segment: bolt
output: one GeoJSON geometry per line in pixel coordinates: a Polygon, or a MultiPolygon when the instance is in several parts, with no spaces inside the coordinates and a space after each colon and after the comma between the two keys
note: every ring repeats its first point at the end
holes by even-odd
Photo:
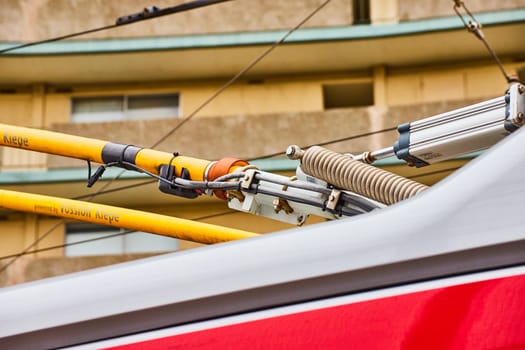
{"type": "Polygon", "coordinates": [[[286,156],[290,159],[297,160],[295,159],[300,159],[303,157],[304,153],[304,152],[299,146],[295,145],[289,145],[286,151],[286,156]]]}
{"type": "Polygon", "coordinates": [[[520,84],[518,87],[518,92],[521,94],[525,93],[525,85],[520,84]]]}
{"type": "Polygon", "coordinates": [[[277,198],[273,200],[273,207],[276,214],[280,212],[282,208],[279,198],[278,200],[277,198]]]}
{"type": "Polygon", "coordinates": [[[519,123],[523,123],[525,118],[524,113],[522,112],[518,112],[516,118],[516,119],[519,123]]]}

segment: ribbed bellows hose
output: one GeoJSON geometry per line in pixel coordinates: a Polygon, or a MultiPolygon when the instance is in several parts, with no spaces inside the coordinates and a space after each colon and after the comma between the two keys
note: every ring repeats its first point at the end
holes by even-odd
{"type": "Polygon", "coordinates": [[[295,146],[290,146],[287,151],[287,155],[293,159],[301,159],[301,168],[305,173],[325,181],[339,188],[348,190],[385,204],[389,205],[411,197],[428,188],[427,186],[392,173],[353,159],[349,156],[334,152],[318,146],[314,146],[304,151],[295,146]]]}

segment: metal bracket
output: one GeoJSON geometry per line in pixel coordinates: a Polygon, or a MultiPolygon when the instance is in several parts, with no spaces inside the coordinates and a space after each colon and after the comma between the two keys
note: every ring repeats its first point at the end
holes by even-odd
{"type": "Polygon", "coordinates": [[[254,169],[250,169],[245,172],[246,173],[241,183],[241,188],[244,190],[249,190],[255,178],[256,170],[254,169]]]}
{"type": "Polygon", "coordinates": [[[341,194],[341,190],[335,189],[333,189],[328,198],[328,200],[326,204],[326,208],[329,209],[333,211],[335,211],[336,206],[339,201],[341,194]]]}
{"type": "Polygon", "coordinates": [[[513,84],[509,89],[508,93],[505,98],[507,103],[506,110],[506,121],[512,123],[512,125],[516,127],[522,127],[525,123],[525,86],[521,84],[513,84]]]}
{"type": "MultiPolygon", "coordinates": [[[[193,199],[197,197],[201,194],[199,191],[191,189],[187,189],[159,180],[158,184],[158,188],[161,192],[178,196],[190,199],[193,199]]],[[[159,176],[167,181],[172,182],[176,178],[175,174],[176,170],[175,166],[164,164],[159,167],[159,176]]],[[[185,168],[182,168],[180,177],[184,179],[191,179],[189,171],[185,168]]]]}

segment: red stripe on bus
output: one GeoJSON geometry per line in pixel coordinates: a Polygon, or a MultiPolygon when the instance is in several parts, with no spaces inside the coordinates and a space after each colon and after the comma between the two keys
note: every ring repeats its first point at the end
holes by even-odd
{"type": "Polygon", "coordinates": [[[349,348],[362,349],[525,349],[525,275],[520,275],[399,295],[250,321],[139,342],[110,348],[114,350],[163,349],[199,349],[203,350],[230,349],[345,349],[349,348]]]}

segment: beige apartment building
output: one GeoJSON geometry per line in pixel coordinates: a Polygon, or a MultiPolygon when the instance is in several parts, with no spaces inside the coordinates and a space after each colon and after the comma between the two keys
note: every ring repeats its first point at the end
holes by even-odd
{"type": "MultiPolygon", "coordinates": [[[[190,121],[154,148],[209,160],[232,157],[251,160],[263,170],[292,175],[297,164],[280,155],[270,158],[264,157],[284,151],[289,144],[311,145],[373,132],[505,94],[507,83],[480,40],[466,30],[449,0],[332,0],[251,70],[195,114],[190,121]]],[[[277,40],[325,1],[320,0],[236,0],[56,42],[34,46],[0,55],[0,122],[148,147],[154,144],[277,40]]],[[[118,17],[142,11],[149,1],[17,0],[0,12],[0,50],[24,42],[30,42],[113,24],[118,17]]],[[[193,243],[136,232],[100,241],[40,251],[22,256],[0,275],[1,286],[158,253],[195,247],[193,243]]],[[[267,234],[290,227],[283,223],[241,213],[231,213],[223,201],[204,197],[190,200],[164,194],[144,175],[129,171],[109,188],[132,187],[95,197],[94,202],[148,211],[267,234]]],[[[92,189],[86,188],[87,166],[82,161],[3,147],[0,151],[0,188],[70,198],[91,194],[119,172],[111,168],[92,189]]],[[[31,251],[117,233],[115,229],[0,209],[0,257],[18,254],[44,235],[31,251]]],[[[508,72],[524,80],[525,70],[525,0],[488,1],[464,0],[483,27],[483,32],[508,72]]],[[[378,165],[431,185],[462,165],[466,160],[451,161],[417,170],[394,158],[378,165]]],[[[395,141],[398,133],[391,131],[326,145],[338,152],[358,152],[386,147],[395,141]]],[[[184,2],[161,0],[154,5],[163,8],[184,2]]],[[[11,259],[0,259],[0,267],[11,259]]]]}

